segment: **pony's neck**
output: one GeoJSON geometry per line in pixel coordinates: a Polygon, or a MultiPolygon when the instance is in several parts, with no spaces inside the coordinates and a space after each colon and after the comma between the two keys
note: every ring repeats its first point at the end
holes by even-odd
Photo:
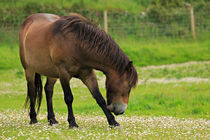
{"type": "Polygon", "coordinates": [[[114,74],[115,76],[119,74],[118,73],[115,67],[111,65],[107,64],[103,64],[99,63],[101,64],[96,64],[94,67],[95,69],[100,71],[104,73],[106,76],[107,77],[112,78],[114,74]]]}

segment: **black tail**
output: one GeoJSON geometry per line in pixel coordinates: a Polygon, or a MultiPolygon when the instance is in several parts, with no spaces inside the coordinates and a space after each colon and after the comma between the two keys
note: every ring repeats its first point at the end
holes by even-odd
{"type": "MultiPolygon", "coordinates": [[[[34,97],[35,101],[35,105],[37,109],[37,115],[40,109],[42,97],[42,91],[43,87],[42,84],[41,75],[37,73],[35,73],[35,78],[34,82],[35,86],[35,95],[34,97]]],[[[29,93],[27,93],[27,95],[26,100],[24,105],[26,109],[27,107],[28,109],[29,103],[29,98],[30,100],[29,95],[29,93]]]]}

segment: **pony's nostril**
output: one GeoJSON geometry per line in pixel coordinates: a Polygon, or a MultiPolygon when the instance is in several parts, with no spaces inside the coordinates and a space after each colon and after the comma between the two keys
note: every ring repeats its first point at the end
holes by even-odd
{"type": "Polygon", "coordinates": [[[119,112],[121,113],[115,112],[113,113],[116,115],[120,115],[124,113],[125,112],[119,112]]]}
{"type": "Polygon", "coordinates": [[[120,115],[124,113],[125,112],[121,112],[121,113],[118,114],[120,115]]]}

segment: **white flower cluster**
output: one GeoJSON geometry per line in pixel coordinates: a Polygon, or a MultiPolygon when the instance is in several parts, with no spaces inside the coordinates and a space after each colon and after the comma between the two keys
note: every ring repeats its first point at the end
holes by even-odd
{"type": "Polygon", "coordinates": [[[56,113],[56,117],[60,124],[51,126],[48,125],[47,120],[47,116],[44,114],[39,114],[38,120],[40,122],[34,125],[29,125],[29,118],[27,113],[19,111],[8,110],[0,114],[0,139],[20,139],[18,138],[27,139],[130,139],[128,138],[135,139],[185,139],[210,139],[210,120],[200,119],[183,119],[172,117],[145,117],[131,116],[133,117],[123,116],[117,117],[117,121],[122,125],[119,127],[113,128],[109,128],[105,117],[97,116],[76,115],[76,119],[78,124],[79,124],[79,128],[75,129],[68,129],[68,124],[66,120],[67,116],[61,115],[56,113]]]}

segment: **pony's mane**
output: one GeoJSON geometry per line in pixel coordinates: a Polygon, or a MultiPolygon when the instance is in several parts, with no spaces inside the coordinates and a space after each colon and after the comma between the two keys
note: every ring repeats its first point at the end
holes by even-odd
{"type": "MultiPolygon", "coordinates": [[[[114,66],[117,71],[122,75],[126,70],[126,68],[130,60],[118,45],[112,38],[110,35],[109,35],[103,30],[90,22],[84,17],[78,14],[72,14],[68,16],[62,16],[57,22],[57,26],[55,30],[55,32],[61,32],[64,36],[68,35],[68,33],[73,33],[76,35],[77,39],[81,41],[81,46],[107,59],[110,64],[114,66]]],[[[135,69],[132,65],[132,69],[128,74],[128,80],[131,86],[133,87],[136,85],[138,77],[135,69]]]]}

